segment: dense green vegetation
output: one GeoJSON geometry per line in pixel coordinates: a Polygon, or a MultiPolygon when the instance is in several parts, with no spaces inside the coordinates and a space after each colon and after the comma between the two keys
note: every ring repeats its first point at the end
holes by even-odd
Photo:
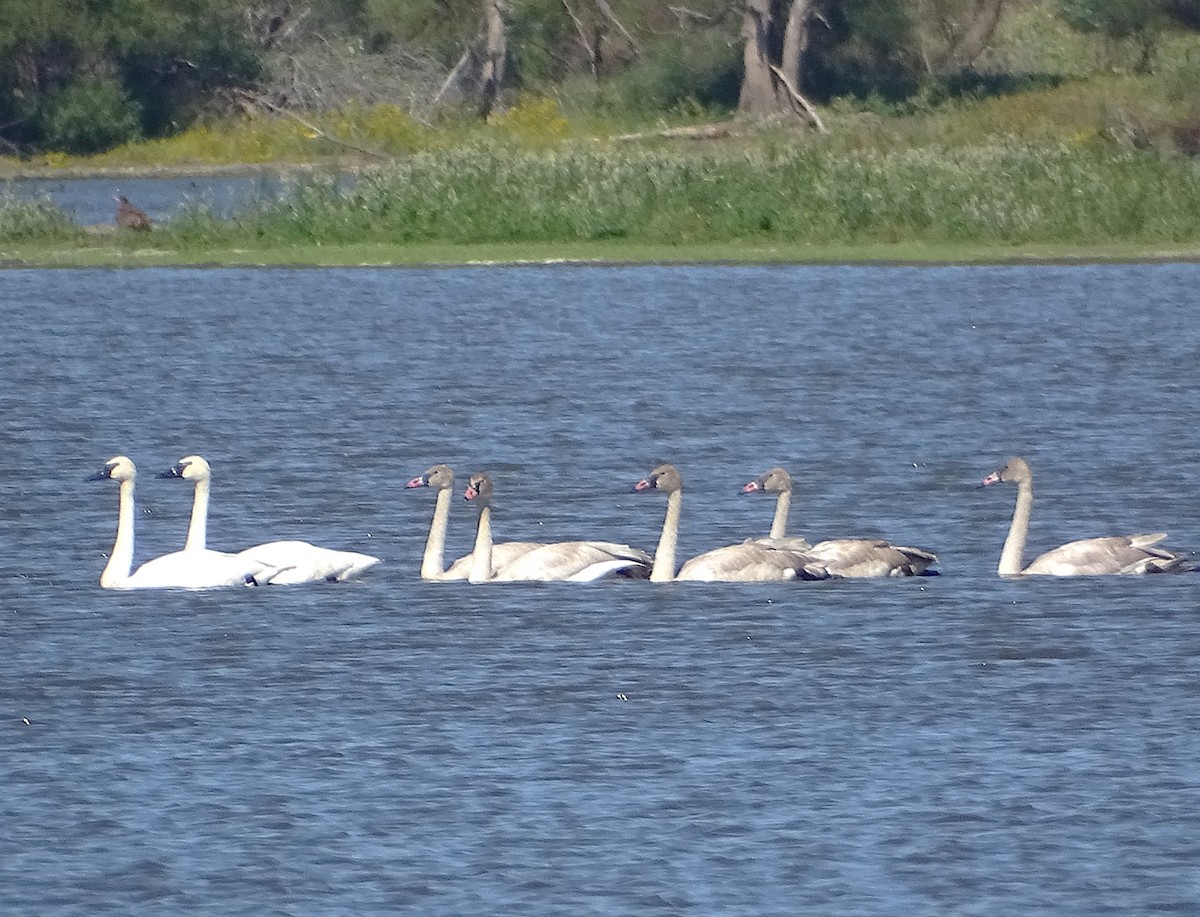
{"type": "Polygon", "coordinates": [[[299,179],[280,198],[247,205],[231,220],[217,219],[201,207],[185,210],[151,235],[90,236],[77,229],[72,237],[52,209],[0,203],[0,214],[20,213],[21,219],[0,217],[0,234],[14,243],[0,246],[0,257],[14,257],[23,242],[71,239],[78,248],[103,248],[119,254],[147,248],[194,261],[221,250],[327,246],[481,245],[507,243],[575,245],[614,242],[657,250],[727,243],[785,248],[795,258],[803,247],[900,245],[992,247],[1000,251],[1036,244],[1054,250],[1118,242],[1173,247],[1200,242],[1200,170],[1189,160],[1095,146],[1012,145],[977,148],[844,153],[793,147],[712,153],[664,150],[622,151],[565,148],[549,152],[473,148],[415,155],[399,165],[361,175],[349,189],[330,176],[299,179]]]}
{"type": "MultiPolygon", "coordinates": [[[[236,163],[308,167],[278,200],[254,201],[224,221],[196,206],[162,215],[153,234],[85,232],[50,204],[0,196],[0,260],[28,258],[55,263],[235,260],[400,261],[482,257],[671,257],[821,258],[870,251],[872,257],[979,257],[978,252],[1060,254],[1200,251],[1200,36],[1188,26],[1189,5],[1168,0],[1081,0],[1014,3],[995,31],[985,55],[970,69],[919,67],[904,53],[873,70],[866,63],[926,39],[910,7],[885,0],[860,5],[838,41],[817,55],[811,89],[820,93],[823,134],[798,121],[734,119],[729,84],[731,41],[713,41],[717,28],[664,32],[654,50],[606,59],[602,73],[584,78],[561,51],[570,38],[549,14],[563,3],[514,3],[513,41],[523,41],[522,75],[509,90],[508,105],[480,122],[468,107],[431,112],[377,98],[306,109],[250,107],[181,124],[153,139],[144,119],[125,141],[84,157],[53,150],[0,160],[0,173],[195,170],[236,163]],[[899,28],[894,17],[904,10],[904,45],[873,45],[867,37],[899,28]],[[1155,15],[1130,27],[1129,5],[1155,15]]],[[[435,3],[371,0],[358,6],[353,28],[364,48],[394,49],[403,28],[426,43],[425,61],[450,61],[458,44],[427,15],[435,3]]],[[[49,123],[97,107],[98,83],[74,100],[61,94],[49,123]]],[[[614,3],[617,13],[639,27],[659,4],[614,3]]],[[[312,6],[313,21],[334,23],[347,5],[332,0],[312,6]]],[[[260,46],[245,73],[270,71],[260,46]]],[[[168,94],[176,101],[202,91],[195,81],[168,94]]],[[[734,8],[725,0],[689,5],[700,12],[734,8]]],[[[208,16],[233,9],[214,3],[208,16]]]]}

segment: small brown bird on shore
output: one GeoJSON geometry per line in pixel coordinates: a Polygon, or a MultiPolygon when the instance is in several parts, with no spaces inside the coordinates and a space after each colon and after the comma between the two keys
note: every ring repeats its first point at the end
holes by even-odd
{"type": "Polygon", "coordinates": [[[116,223],[119,228],[140,231],[150,231],[154,223],[147,214],[133,204],[123,195],[118,195],[115,199],[118,205],[116,213],[116,223]]]}

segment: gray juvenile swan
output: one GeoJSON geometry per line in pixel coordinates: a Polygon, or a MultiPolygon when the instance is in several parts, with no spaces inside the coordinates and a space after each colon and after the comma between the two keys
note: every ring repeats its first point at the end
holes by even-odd
{"type": "MultiPolygon", "coordinates": [[[[456,559],[448,568],[444,568],[444,550],[455,474],[447,465],[437,464],[408,482],[406,487],[410,489],[428,487],[436,492],[435,507],[423,556],[420,574],[422,579],[434,581],[466,580],[469,576],[474,554],[468,554],[456,559]]],[[[492,546],[492,565],[494,569],[502,569],[521,556],[544,546],[544,543],[522,542],[503,542],[492,546]]]]}
{"type": "Polygon", "coordinates": [[[981,487],[1006,482],[1016,483],[1018,490],[1016,503],[1009,531],[1003,547],[998,569],[1000,576],[1031,575],[1067,576],[1180,572],[1191,569],[1188,558],[1155,546],[1167,537],[1166,533],[1159,533],[1091,538],[1071,542],[1046,552],[1022,570],[1022,560],[1027,537],[1033,499],[1032,471],[1024,459],[1014,456],[1003,466],[985,477],[981,487]]]}
{"type": "Polygon", "coordinates": [[[476,541],[468,580],[473,583],[515,581],[591,582],[611,574],[642,578],[650,571],[651,560],[646,552],[621,544],[596,541],[576,541],[545,544],[519,557],[503,568],[495,569],[492,558],[491,503],[494,484],[486,473],[479,472],[472,475],[463,497],[479,506],[476,541]]]}
{"type": "Polygon", "coordinates": [[[109,459],[101,470],[90,476],[88,480],[115,480],[120,484],[118,524],[114,546],[98,583],[105,589],[181,588],[196,589],[240,585],[265,584],[278,571],[254,559],[203,549],[175,552],[150,560],[131,573],[134,550],[134,534],[136,466],[127,456],[120,455],[109,459]]]}
{"type": "MultiPolygon", "coordinates": [[[[273,586],[353,579],[380,562],[380,558],[360,553],[322,548],[303,541],[283,540],[260,544],[241,551],[238,555],[280,570],[270,581],[273,586]]],[[[195,486],[192,512],[184,552],[205,549],[208,508],[211,482],[211,470],[208,462],[199,455],[188,455],[162,473],[159,477],[178,478],[193,482],[195,486]]]]}
{"type": "Polygon", "coordinates": [[[659,466],[634,485],[636,491],[659,490],[667,495],[667,508],[650,578],[654,583],[681,580],[720,582],[755,582],[827,579],[829,574],[820,562],[796,550],[751,542],[727,546],[706,552],[688,560],[676,574],[674,569],[682,502],[682,478],[674,465],[664,464],[659,466]]]}
{"type": "Polygon", "coordinates": [[[832,576],[850,578],[928,575],[934,573],[928,568],[937,563],[938,556],[924,549],[895,545],[885,540],[869,539],[839,539],[825,540],[811,545],[802,538],[790,538],[785,535],[793,485],[791,475],[783,468],[775,467],[743,486],[743,493],[777,494],[776,509],[769,537],[756,542],[801,550],[816,561],[824,565],[832,576]]]}

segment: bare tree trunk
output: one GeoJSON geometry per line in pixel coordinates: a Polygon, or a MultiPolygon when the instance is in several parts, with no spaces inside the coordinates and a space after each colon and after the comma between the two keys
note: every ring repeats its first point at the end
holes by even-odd
{"type": "Polygon", "coordinates": [[[971,66],[988,46],[1002,13],[1005,0],[976,0],[971,21],[967,27],[957,38],[951,52],[953,59],[963,66],[971,66]]]}
{"type": "Polygon", "coordinates": [[[744,57],[744,72],[739,101],[739,112],[755,115],[769,115],[779,113],[780,107],[774,76],[771,69],[774,58],[773,40],[775,31],[774,0],[747,0],[743,21],[742,35],[745,40],[744,57]]]}
{"type": "Polygon", "coordinates": [[[486,22],[486,40],[482,70],[482,82],[480,114],[485,120],[497,106],[504,80],[507,57],[507,26],[504,15],[507,10],[507,0],[482,0],[486,22]]]}
{"type": "Polygon", "coordinates": [[[801,83],[803,57],[810,44],[809,24],[814,10],[812,0],[793,0],[789,13],[784,33],[784,37],[779,67],[796,87],[801,83]]]}
{"type": "Polygon", "coordinates": [[[817,9],[818,0],[791,0],[781,41],[778,24],[784,0],[746,0],[742,34],[746,41],[744,53],[744,74],[739,105],[741,113],[759,116],[796,114],[823,133],[827,131],[816,110],[799,91],[803,69],[803,61],[809,47],[811,21],[820,15],[817,9]]]}

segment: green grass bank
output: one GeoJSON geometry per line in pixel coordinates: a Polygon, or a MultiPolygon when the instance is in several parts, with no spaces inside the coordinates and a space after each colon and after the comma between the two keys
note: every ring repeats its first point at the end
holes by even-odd
{"type": "Polygon", "coordinates": [[[416,154],[383,169],[361,172],[349,186],[334,176],[310,175],[293,181],[278,198],[252,201],[224,220],[198,205],[185,206],[151,233],[86,233],[49,203],[0,198],[0,261],[58,264],[192,263],[405,263],[566,259],[593,260],[1005,260],[1013,258],[1186,255],[1200,249],[1200,162],[1190,158],[1096,143],[1027,143],[1008,141],[985,146],[842,151],[814,146],[764,143],[752,148],[716,151],[575,147],[539,151],[482,146],[416,154]]]}

